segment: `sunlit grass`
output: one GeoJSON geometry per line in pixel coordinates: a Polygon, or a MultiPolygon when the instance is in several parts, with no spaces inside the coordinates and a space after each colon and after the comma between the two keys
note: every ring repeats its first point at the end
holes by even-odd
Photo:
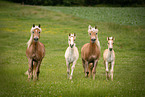
{"type": "MultiPolygon", "coordinates": [[[[67,15],[62,12],[55,12],[56,8],[52,7],[48,7],[49,11],[45,9],[40,6],[26,6],[0,1],[0,65],[0,97],[11,96],[42,96],[73,97],[97,97],[95,96],[106,97],[110,96],[113,97],[141,97],[145,95],[145,73],[145,68],[144,64],[145,60],[145,47],[144,43],[145,37],[145,26],[141,24],[135,24],[135,26],[132,26],[125,21],[125,25],[120,25],[118,21],[121,19],[127,19],[119,16],[118,20],[115,23],[111,21],[92,21],[90,16],[82,17],[84,16],[75,17],[73,13],[67,13],[70,11],[66,11],[67,15]],[[26,57],[25,52],[27,46],[26,44],[30,37],[30,30],[33,24],[41,24],[42,30],[40,41],[45,45],[46,53],[45,57],[42,63],[40,70],[40,80],[35,82],[33,81],[28,81],[27,76],[23,74],[28,70],[28,62],[26,57]],[[96,80],[94,80],[91,78],[85,78],[82,65],[81,59],[81,55],[80,51],[82,46],[89,41],[89,37],[87,32],[89,23],[93,26],[97,24],[99,31],[99,40],[101,44],[101,58],[97,67],[96,80]],[[67,68],[65,64],[64,54],[66,49],[68,46],[68,33],[74,33],[74,31],[77,35],[76,40],[76,45],[78,48],[80,56],[78,60],[74,71],[73,80],[68,80],[66,72],[67,68]],[[102,55],[104,50],[107,48],[107,36],[115,36],[114,49],[116,53],[116,61],[114,71],[114,81],[106,81],[105,72],[102,55]]],[[[118,8],[108,8],[103,8],[104,11],[109,11],[107,12],[114,15],[113,11],[119,11],[118,8]]],[[[140,12],[143,9],[138,8],[134,9],[140,10],[139,13],[133,13],[140,17],[140,12]]],[[[93,9],[89,7],[84,9],[80,7],[79,10],[88,10],[93,9]]],[[[100,13],[101,16],[105,13],[100,13]]],[[[67,6],[65,10],[69,9],[67,6]]],[[[130,17],[134,19],[134,16],[130,17]]],[[[80,14],[80,11],[77,13],[80,14]]],[[[129,8],[125,8],[128,10],[129,8]]]]}

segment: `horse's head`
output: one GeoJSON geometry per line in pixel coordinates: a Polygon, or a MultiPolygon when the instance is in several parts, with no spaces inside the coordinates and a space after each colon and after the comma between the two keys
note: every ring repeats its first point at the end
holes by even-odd
{"type": "Polygon", "coordinates": [[[69,32],[68,39],[68,43],[71,48],[74,48],[72,47],[76,44],[74,42],[76,38],[76,34],[74,33],[75,34],[70,34],[69,32]]]}
{"type": "Polygon", "coordinates": [[[113,46],[114,42],[112,42],[116,39],[113,37],[107,37],[108,44],[108,48],[111,52],[113,50],[113,46]]]}
{"type": "Polygon", "coordinates": [[[96,25],[93,29],[90,24],[88,28],[88,33],[90,36],[91,42],[94,43],[95,43],[98,37],[98,30],[96,25]]]}
{"type": "Polygon", "coordinates": [[[36,27],[33,23],[33,26],[31,30],[31,34],[33,35],[33,40],[34,42],[38,42],[38,41],[40,38],[40,33],[41,31],[40,24],[37,26],[36,27]]]}

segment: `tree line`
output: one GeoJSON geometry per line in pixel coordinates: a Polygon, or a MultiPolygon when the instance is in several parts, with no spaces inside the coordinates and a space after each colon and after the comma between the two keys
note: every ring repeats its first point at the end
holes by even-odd
{"type": "Polygon", "coordinates": [[[58,5],[67,6],[93,6],[101,4],[111,5],[122,6],[132,6],[139,5],[144,6],[145,4],[145,0],[7,0],[10,1],[24,4],[37,5],[49,5],[54,6],[58,5]]]}

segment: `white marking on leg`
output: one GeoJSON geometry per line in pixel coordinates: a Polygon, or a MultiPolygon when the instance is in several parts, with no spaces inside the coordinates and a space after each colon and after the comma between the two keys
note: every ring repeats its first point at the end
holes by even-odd
{"type": "Polygon", "coordinates": [[[74,61],[72,67],[71,68],[71,72],[70,79],[72,79],[73,73],[75,67],[76,61],[74,61]]]}
{"type": "Polygon", "coordinates": [[[115,63],[114,60],[111,64],[111,79],[113,82],[113,75],[114,63],[115,63]]]}

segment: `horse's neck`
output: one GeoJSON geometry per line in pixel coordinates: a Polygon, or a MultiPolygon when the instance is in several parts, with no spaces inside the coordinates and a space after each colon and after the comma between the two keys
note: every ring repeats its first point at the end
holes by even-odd
{"type": "Polygon", "coordinates": [[[33,48],[33,50],[36,50],[34,51],[38,50],[39,42],[40,41],[36,42],[32,42],[32,44],[31,44],[33,48]]]}
{"type": "Polygon", "coordinates": [[[73,48],[69,47],[69,52],[72,53],[74,52],[74,48],[75,48],[74,46],[73,48]]]}
{"type": "Polygon", "coordinates": [[[89,46],[90,51],[93,51],[97,45],[96,43],[92,43],[90,38],[90,48],[89,46]]]}
{"type": "Polygon", "coordinates": [[[111,52],[108,48],[108,57],[112,57],[113,55],[113,49],[111,52]]]}

